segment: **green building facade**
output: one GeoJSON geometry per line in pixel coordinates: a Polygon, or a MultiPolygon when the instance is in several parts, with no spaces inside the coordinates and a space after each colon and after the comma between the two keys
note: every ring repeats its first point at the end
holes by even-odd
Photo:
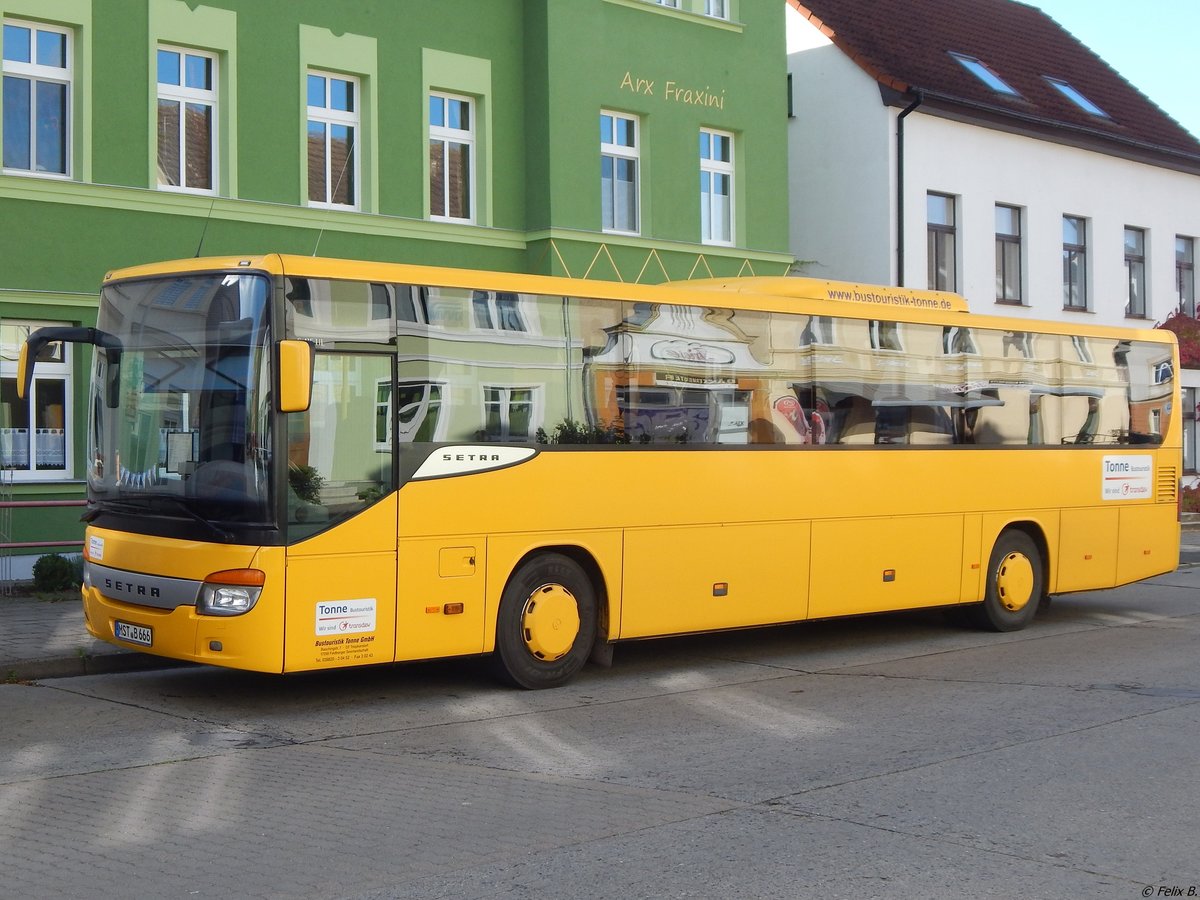
{"type": "Polygon", "coordinates": [[[769,0],[209,0],[0,0],[4,29],[0,260],[0,450],[6,506],[0,510],[0,537],[8,547],[9,577],[25,577],[30,561],[48,548],[10,546],[79,539],[78,507],[29,508],[10,504],[83,499],[85,392],[90,351],[68,346],[60,359],[40,364],[33,399],[20,402],[15,391],[16,351],[30,326],[92,323],[98,283],[113,268],[171,258],[282,252],[652,283],[712,276],[782,274],[788,270],[784,4],[769,0]]]}

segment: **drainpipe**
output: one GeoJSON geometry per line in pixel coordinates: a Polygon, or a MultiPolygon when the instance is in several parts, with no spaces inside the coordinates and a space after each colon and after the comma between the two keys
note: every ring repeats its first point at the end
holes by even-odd
{"type": "Polygon", "coordinates": [[[896,164],[897,174],[897,285],[901,287],[905,286],[905,240],[904,217],[905,208],[904,147],[904,121],[907,116],[918,108],[924,102],[924,92],[918,89],[914,91],[915,99],[898,115],[896,136],[897,142],[896,164]]]}

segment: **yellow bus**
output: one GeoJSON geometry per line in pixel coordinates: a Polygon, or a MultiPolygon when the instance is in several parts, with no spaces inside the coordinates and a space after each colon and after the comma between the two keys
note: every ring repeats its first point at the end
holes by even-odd
{"type": "Polygon", "coordinates": [[[1181,448],[1176,346],[1170,333],[973,316],[957,295],[795,278],[710,280],[650,286],[366,262],[270,255],[168,262],[110,273],[102,287],[96,328],[43,328],[24,347],[19,382],[28,391],[38,351],[64,340],[95,344],[88,421],[84,606],[89,632],[119,645],[182,660],[275,673],[490,654],[501,674],[526,689],[559,685],[621,641],[923,607],[962,607],[986,629],[1023,628],[1051,594],[1108,588],[1172,571],[1178,563],[1181,448]]]}

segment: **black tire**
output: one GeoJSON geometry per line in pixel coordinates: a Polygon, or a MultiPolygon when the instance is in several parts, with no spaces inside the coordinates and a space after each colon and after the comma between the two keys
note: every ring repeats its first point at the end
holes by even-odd
{"type": "Polygon", "coordinates": [[[999,536],[992,550],[986,575],[987,579],[984,602],[970,608],[971,621],[978,627],[999,632],[1009,632],[1023,629],[1031,622],[1045,596],[1045,564],[1038,546],[1028,534],[1016,529],[1008,529],[999,536]]]}
{"type": "Polygon", "coordinates": [[[596,591],[592,582],[579,564],[561,553],[546,552],[527,559],[511,576],[502,594],[497,619],[494,664],[499,676],[523,689],[555,688],[565,683],[581,669],[591,652],[597,629],[596,591]]]}

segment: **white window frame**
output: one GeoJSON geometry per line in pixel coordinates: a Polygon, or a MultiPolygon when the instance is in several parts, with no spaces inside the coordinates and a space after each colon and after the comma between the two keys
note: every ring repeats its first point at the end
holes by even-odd
{"type": "Polygon", "coordinates": [[[728,21],[730,18],[732,0],[705,0],[705,15],[714,18],[728,21]]]}
{"type": "Polygon", "coordinates": [[[484,291],[475,291],[471,298],[470,321],[474,331],[496,334],[533,334],[536,316],[530,316],[530,307],[525,295],[510,292],[484,291]],[[515,312],[520,321],[521,328],[505,328],[500,325],[503,317],[500,307],[500,294],[510,295],[516,298],[515,312]],[[486,303],[487,325],[480,325],[476,315],[477,305],[482,302],[486,303]],[[486,297],[478,296],[486,293],[486,297]]]}
{"type": "Polygon", "coordinates": [[[835,319],[831,316],[812,315],[801,333],[799,343],[800,347],[832,346],[835,342],[835,319]],[[811,340],[804,341],[807,335],[811,340]]]}
{"type": "Polygon", "coordinates": [[[995,235],[997,258],[996,275],[998,288],[995,302],[1008,305],[1025,305],[1024,276],[1024,239],[1023,226],[1024,214],[1023,208],[1007,204],[998,203],[995,207],[997,215],[995,235]],[[1015,297],[1003,296],[1003,287],[1012,287],[1006,277],[1009,252],[1016,252],[1016,270],[1015,297]],[[998,220],[1001,209],[1010,214],[1015,225],[1015,231],[1003,231],[998,220]]]}
{"type": "Polygon", "coordinates": [[[702,142],[708,146],[709,156],[705,158],[702,146],[700,161],[701,183],[701,241],[705,244],[724,246],[733,246],[736,242],[735,189],[734,167],[735,143],[734,135],[730,132],[701,128],[700,133],[702,142]],[[714,180],[722,177],[728,179],[727,212],[728,239],[715,238],[713,225],[717,213],[716,192],[712,189],[714,180]],[[729,159],[724,160],[714,158],[715,148],[723,143],[727,143],[729,159]],[[706,195],[703,185],[705,175],[709,175],[709,190],[706,195]]]}
{"type": "Polygon", "coordinates": [[[888,353],[904,351],[904,343],[902,338],[900,324],[892,320],[869,320],[869,326],[870,342],[872,350],[888,353]],[[894,343],[896,346],[885,346],[889,343],[894,343]]]}
{"type": "MultiPolygon", "coordinates": [[[[58,344],[59,359],[37,362],[29,393],[23,402],[27,407],[29,426],[22,437],[29,458],[25,469],[2,468],[3,478],[15,482],[54,481],[73,479],[73,402],[74,398],[71,357],[68,345],[58,344]],[[36,420],[38,383],[48,381],[63,382],[63,466],[58,468],[37,468],[37,437],[40,430],[36,420]]],[[[0,361],[0,378],[16,381],[18,372],[18,358],[19,346],[5,346],[0,361]]],[[[0,447],[5,458],[11,453],[14,442],[22,440],[18,429],[7,426],[0,429],[0,447]]],[[[52,322],[6,320],[4,325],[17,327],[25,339],[31,331],[43,327],[65,324],[52,322]]]]}
{"type": "Polygon", "coordinates": [[[979,352],[970,327],[964,326],[943,326],[942,349],[944,355],[978,355],[979,352]]]}
{"type": "Polygon", "coordinates": [[[641,234],[641,178],[640,147],[642,138],[640,117],[608,110],[600,110],[601,119],[608,117],[613,119],[613,131],[615,137],[617,119],[633,123],[634,143],[632,147],[621,144],[604,142],[602,128],[600,148],[602,168],[605,157],[613,160],[613,194],[612,199],[613,221],[611,225],[604,223],[603,200],[603,173],[601,178],[602,184],[601,224],[603,232],[616,234],[637,235],[641,234]],[[630,229],[616,228],[616,164],[618,160],[632,161],[634,173],[634,227],[630,229]]]}
{"type": "Polygon", "coordinates": [[[1012,331],[1006,333],[1003,339],[1004,355],[1008,357],[1008,348],[1011,347],[1016,350],[1020,358],[1033,359],[1033,347],[1032,334],[1028,332],[1012,331]]]}
{"type": "Polygon", "coordinates": [[[1090,346],[1085,336],[1073,335],[1071,338],[1072,344],[1079,362],[1090,365],[1094,364],[1094,361],[1090,346]]]}
{"type": "MultiPolygon", "coordinates": [[[[2,21],[3,26],[29,29],[31,33],[31,61],[27,63],[2,58],[0,80],[11,76],[31,81],[30,138],[30,168],[3,166],[3,174],[15,174],[68,180],[72,177],[74,136],[73,132],[74,80],[73,74],[74,32],[71,28],[5,17],[2,21]],[[63,117],[64,171],[38,171],[37,166],[37,114],[36,83],[49,83],[65,85],[65,107],[63,117]],[[41,65],[36,62],[37,32],[55,33],[65,36],[65,67],[60,67],[41,65]]],[[[0,48],[2,48],[2,31],[0,31],[0,48]]]]}
{"type": "Polygon", "coordinates": [[[1126,317],[1144,319],[1150,315],[1150,306],[1147,294],[1149,285],[1148,272],[1148,254],[1149,234],[1147,229],[1126,225],[1124,229],[1124,262],[1127,279],[1127,301],[1125,311],[1126,317]]]}
{"type": "Polygon", "coordinates": [[[419,414],[407,428],[401,417],[407,407],[400,408],[394,420],[391,416],[389,407],[388,432],[389,441],[393,421],[399,426],[399,443],[411,443],[414,435],[424,423],[431,409],[435,407],[437,417],[431,441],[444,441],[448,429],[449,393],[450,387],[446,382],[423,380],[406,380],[402,379],[395,384],[389,396],[389,406],[400,388],[411,387],[421,387],[423,391],[422,399],[415,404],[419,414]],[[431,396],[436,387],[439,396],[435,399],[431,396]]]}
{"type": "Polygon", "coordinates": [[[1176,235],[1176,300],[1177,308],[1186,315],[1195,316],[1196,310],[1196,282],[1195,275],[1196,241],[1192,236],[1176,235]]]}
{"type": "Polygon", "coordinates": [[[525,441],[532,442],[539,427],[542,427],[544,386],[539,384],[511,384],[507,385],[481,384],[480,389],[481,406],[484,426],[482,431],[484,440],[495,442],[525,441]],[[531,405],[529,431],[526,436],[514,438],[510,431],[510,417],[513,401],[512,394],[516,391],[531,391],[531,405]],[[489,406],[489,392],[498,392],[501,398],[499,403],[501,432],[499,436],[487,435],[486,428],[489,406]]]}
{"type": "MultiPolygon", "coordinates": [[[[324,209],[357,210],[361,208],[361,148],[363,144],[361,113],[362,101],[361,79],[356,76],[311,68],[306,70],[304,82],[306,111],[304,147],[308,145],[310,122],[318,122],[325,126],[324,151],[325,179],[325,201],[307,199],[307,206],[324,209]],[[332,202],[332,197],[341,173],[332,171],[333,164],[331,151],[332,127],[338,125],[353,128],[350,155],[350,169],[352,173],[352,201],[347,204],[332,202]],[[353,111],[336,110],[331,107],[331,83],[334,79],[353,85],[353,111]],[[307,105],[309,76],[325,78],[325,107],[307,105]]],[[[305,155],[306,184],[310,163],[305,155]]]]}
{"type": "Polygon", "coordinates": [[[959,279],[959,270],[958,199],[956,195],[930,191],[927,195],[927,248],[928,290],[958,291],[959,279]],[[936,222],[930,219],[928,213],[931,202],[936,199],[939,203],[944,203],[950,222],[936,222]],[[948,284],[939,283],[943,268],[937,265],[938,260],[944,262],[948,270],[948,284]]]}
{"type": "Polygon", "coordinates": [[[1088,241],[1091,229],[1090,219],[1066,213],[1063,217],[1063,233],[1062,250],[1064,258],[1063,284],[1064,294],[1064,309],[1076,311],[1090,311],[1089,245],[1088,241]],[[1072,295],[1069,288],[1076,283],[1067,279],[1070,260],[1079,259],[1078,269],[1080,274],[1078,289],[1081,303],[1070,303],[1072,295]],[[1066,236],[1068,221],[1079,239],[1075,242],[1068,242],[1066,236]]]}
{"type": "Polygon", "coordinates": [[[162,174],[159,168],[158,189],[168,191],[193,194],[214,195],[218,192],[219,176],[219,58],[216,53],[166,44],[158,44],[157,52],[177,53],[180,57],[180,85],[165,84],[157,79],[157,53],[155,59],[156,71],[157,100],[180,103],[179,153],[180,171],[180,182],[186,180],[187,157],[187,124],[186,105],[202,105],[210,107],[210,142],[209,153],[210,163],[209,180],[212,188],[196,188],[181,184],[174,185],[162,182],[162,174]],[[209,60],[211,75],[211,89],[190,88],[186,86],[186,62],[188,55],[209,60]]]}
{"type": "MultiPolygon", "coordinates": [[[[429,142],[431,152],[434,143],[441,143],[444,149],[443,160],[449,159],[449,144],[458,144],[467,147],[468,155],[466,203],[468,215],[464,217],[433,213],[432,151],[430,155],[430,170],[428,174],[430,185],[430,220],[437,221],[474,224],[476,220],[477,200],[477,144],[475,130],[477,108],[474,98],[465,95],[436,91],[429,91],[429,100],[438,99],[445,103],[458,102],[465,104],[468,110],[468,129],[453,128],[447,125],[436,126],[430,121],[429,130],[429,142]]],[[[442,209],[450,210],[450,178],[443,177],[442,209]]]]}

